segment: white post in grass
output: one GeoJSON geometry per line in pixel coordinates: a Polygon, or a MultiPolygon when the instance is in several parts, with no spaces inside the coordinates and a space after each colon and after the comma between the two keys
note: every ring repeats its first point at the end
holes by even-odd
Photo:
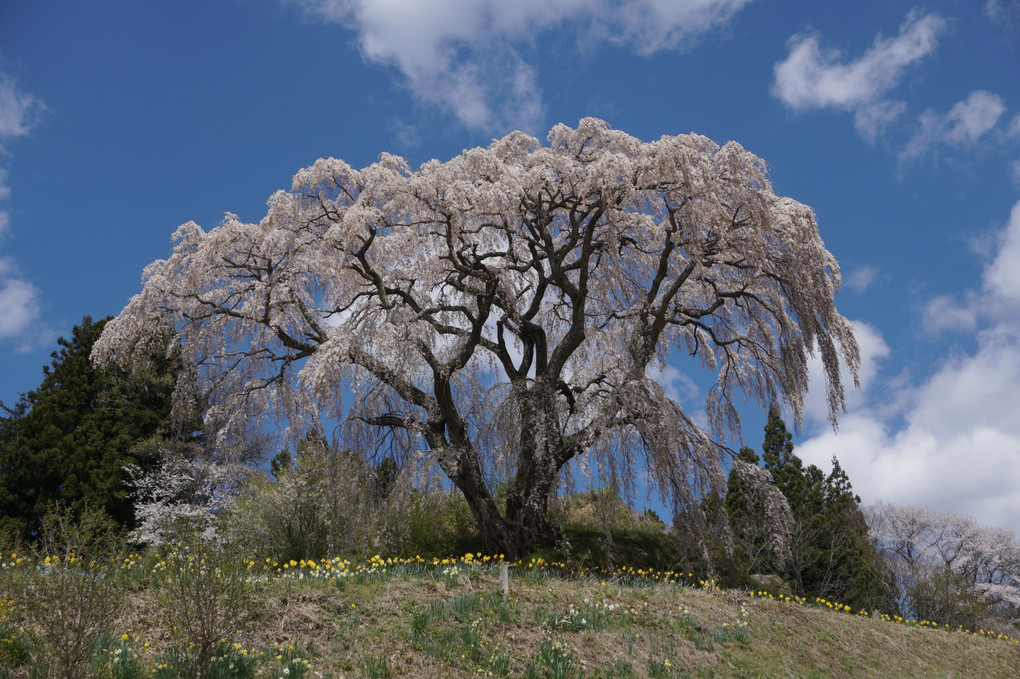
{"type": "Polygon", "coordinates": [[[500,583],[504,597],[509,597],[508,565],[507,562],[501,560],[499,565],[500,577],[500,583]]]}

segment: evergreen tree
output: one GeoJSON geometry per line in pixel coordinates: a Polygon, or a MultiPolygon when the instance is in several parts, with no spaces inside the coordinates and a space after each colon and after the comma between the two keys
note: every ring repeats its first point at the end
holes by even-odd
{"type": "MultiPolygon", "coordinates": [[[[834,457],[832,473],[826,475],[815,465],[806,466],[794,453],[792,434],[788,432],[777,408],[771,407],[768,415],[763,446],[763,467],[771,474],[774,484],[787,498],[793,515],[794,525],[790,548],[790,560],[780,572],[799,596],[821,597],[869,610],[875,608],[893,610],[890,589],[879,556],[871,543],[866,522],[859,506],[860,498],[854,494],[848,476],[834,457]]],[[[741,500],[741,487],[731,486],[727,504],[739,533],[741,500]]],[[[757,461],[757,456],[747,449],[741,453],[746,461],[757,461]]],[[[755,543],[748,544],[745,538],[744,553],[755,553],[755,543]]]]}
{"type": "Polygon", "coordinates": [[[381,502],[389,496],[393,489],[399,475],[400,471],[399,467],[394,459],[390,458],[384,458],[375,468],[375,486],[378,498],[381,502]]]}
{"type": "Polygon", "coordinates": [[[293,469],[294,463],[293,456],[289,449],[282,449],[270,462],[270,473],[274,479],[279,480],[281,475],[293,469]]]}
{"type": "Polygon", "coordinates": [[[802,502],[813,493],[807,488],[808,483],[802,461],[793,452],[792,434],[788,432],[777,408],[773,405],[769,408],[768,418],[764,431],[765,435],[763,446],[763,466],[772,475],[774,484],[784,493],[790,502],[792,508],[795,501],[802,502]]]}
{"type": "Polygon", "coordinates": [[[152,356],[152,367],[147,373],[130,376],[116,367],[95,368],[90,361],[90,352],[108,318],[95,323],[87,315],[67,339],[60,337],[50,365],[44,366],[41,386],[23,395],[15,407],[3,407],[7,414],[0,426],[0,520],[6,530],[33,537],[43,516],[54,502],[65,507],[83,502],[106,511],[118,524],[129,526],[133,523],[132,506],[125,483],[125,465],[132,463],[144,468],[152,463],[131,452],[136,443],[165,427],[169,421],[170,402],[177,371],[176,362],[161,355],[152,356]]]}

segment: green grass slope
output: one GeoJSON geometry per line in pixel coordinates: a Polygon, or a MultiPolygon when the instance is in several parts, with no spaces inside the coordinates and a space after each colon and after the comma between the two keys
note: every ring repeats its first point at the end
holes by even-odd
{"type": "MultiPolygon", "coordinates": [[[[256,617],[246,629],[240,629],[217,650],[223,677],[518,677],[1014,677],[1020,675],[1020,646],[1014,639],[947,630],[840,610],[832,604],[799,602],[733,590],[723,591],[688,576],[625,569],[610,573],[567,578],[540,560],[510,568],[509,596],[503,597],[496,561],[476,558],[428,562],[375,559],[358,567],[340,561],[248,567],[247,581],[256,617]]],[[[148,575],[143,564],[134,564],[127,611],[118,618],[100,650],[113,659],[100,676],[174,676],[173,659],[188,654],[188,639],[164,624],[161,608],[189,604],[166,599],[158,575],[148,575]],[[116,670],[128,660],[140,671],[130,675],[116,670]]],[[[30,677],[31,655],[13,658],[9,631],[0,644],[0,677],[30,677]]],[[[32,624],[47,624],[30,616],[24,619],[23,638],[32,637],[32,624]]]]}
{"type": "Polygon", "coordinates": [[[614,577],[571,580],[531,568],[513,569],[509,597],[504,600],[494,568],[461,566],[454,575],[451,567],[425,575],[398,575],[348,582],[343,588],[324,588],[315,583],[302,583],[279,609],[294,622],[280,629],[320,658],[315,664],[337,676],[410,676],[465,677],[478,675],[553,677],[1017,677],[1020,666],[1020,646],[1011,641],[899,623],[832,610],[822,605],[782,601],[735,591],[722,591],[682,578],[649,578],[624,574],[614,577]]]}

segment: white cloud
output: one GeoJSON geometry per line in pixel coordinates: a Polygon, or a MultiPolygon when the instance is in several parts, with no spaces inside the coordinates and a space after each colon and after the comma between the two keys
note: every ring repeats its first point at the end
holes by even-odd
{"type": "Polygon", "coordinates": [[[958,148],[973,145],[992,129],[1006,110],[1001,97],[983,90],[973,91],[965,100],[956,103],[945,116],[927,110],[920,118],[920,128],[899,156],[901,162],[917,158],[941,146],[947,145],[958,148]]]}
{"type": "Polygon", "coordinates": [[[873,284],[878,274],[878,269],[868,265],[863,265],[853,270],[844,280],[845,285],[855,292],[863,292],[873,284]]]}
{"type": "Polygon", "coordinates": [[[688,47],[703,33],[727,21],[751,0],[617,0],[613,2],[592,2],[588,0],[352,0],[290,0],[322,20],[347,25],[356,31],[364,59],[398,68],[412,94],[422,102],[451,111],[465,126],[489,130],[509,127],[536,128],[541,121],[543,107],[535,69],[522,58],[515,45],[528,44],[540,31],[571,28],[588,40],[604,40],[622,44],[640,54],[688,47]]]}
{"type": "Polygon", "coordinates": [[[1012,139],[1020,139],[1020,114],[1017,114],[1012,120],[1008,128],[1007,136],[1012,139]]]}
{"type": "Polygon", "coordinates": [[[663,49],[687,48],[701,35],[719,24],[728,21],[751,0],[625,0],[618,3],[613,10],[602,12],[597,11],[598,4],[590,2],[586,4],[595,15],[593,20],[616,33],[615,41],[632,47],[640,54],[650,54],[663,49]]]}
{"type": "MultiPolygon", "coordinates": [[[[4,73],[0,72],[0,157],[6,153],[4,144],[13,139],[27,135],[36,122],[39,114],[44,108],[36,98],[20,91],[15,79],[4,73]]],[[[7,183],[8,172],[6,168],[0,166],[0,201],[8,198],[10,194],[10,189],[7,183]]]]}
{"type": "Polygon", "coordinates": [[[788,43],[789,53],[786,59],[775,64],[772,94],[795,112],[828,107],[855,112],[855,125],[860,134],[870,141],[874,140],[888,124],[901,115],[906,106],[900,102],[885,100],[883,96],[894,89],[908,68],[935,50],[938,36],[944,29],[946,21],[934,14],[921,15],[911,12],[896,37],[886,38],[879,35],[869,49],[856,60],[846,62],[839,50],[823,48],[815,35],[794,35],[788,43]]]}
{"type": "Polygon", "coordinates": [[[971,143],[977,140],[994,126],[1006,109],[1000,96],[981,90],[970,93],[967,100],[956,103],[946,117],[946,141],[953,144],[971,143]]]}
{"type": "Polygon", "coordinates": [[[1010,311],[1020,311],[1020,201],[1012,207],[1010,218],[1000,237],[998,253],[990,265],[985,269],[983,277],[983,286],[991,300],[1000,306],[1004,306],[1010,311]]]}
{"type": "Polygon", "coordinates": [[[859,106],[855,112],[854,119],[855,130],[869,143],[874,143],[884,132],[887,127],[903,114],[906,109],[906,103],[899,101],[876,101],[859,106]]]}
{"type": "Polygon", "coordinates": [[[21,335],[38,316],[40,311],[37,296],[37,290],[29,282],[16,278],[5,278],[0,280],[0,338],[11,338],[21,335]]]}
{"type": "Polygon", "coordinates": [[[925,307],[924,324],[926,330],[937,333],[943,331],[972,331],[977,328],[978,318],[977,310],[973,305],[965,303],[961,304],[958,299],[950,295],[940,295],[929,301],[925,307]]]}
{"type": "Polygon", "coordinates": [[[1020,187],[1020,160],[1015,160],[1010,165],[1010,175],[1014,183],[1018,187],[1020,187]]]}
{"type": "MultiPolygon", "coordinates": [[[[1020,417],[1016,417],[1020,394],[1020,269],[1020,201],[1013,206],[1008,223],[1000,235],[996,256],[985,268],[980,289],[956,304],[951,298],[940,298],[928,308],[953,311],[983,328],[977,333],[977,347],[973,352],[949,356],[933,375],[916,386],[883,384],[850,404],[851,414],[841,420],[838,436],[827,430],[799,445],[798,454],[807,462],[826,468],[833,453],[848,472],[856,490],[866,502],[880,500],[975,516],[982,524],[1020,529],[1020,417]]],[[[875,340],[864,336],[862,350],[875,340]]]]}
{"type": "MultiPolygon", "coordinates": [[[[33,326],[40,313],[37,289],[29,282],[18,276],[15,263],[9,258],[0,258],[0,339],[23,337],[33,326]]],[[[20,91],[15,80],[6,74],[0,72],[0,155],[6,155],[5,142],[27,135],[34,125],[43,106],[36,98],[20,91]]],[[[6,200],[11,193],[7,184],[8,170],[0,166],[0,200],[6,200]]],[[[0,210],[0,241],[10,231],[10,219],[7,210],[0,210]]]]}
{"type": "Polygon", "coordinates": [[[1011,328],[1020,335],[1020,202],[1013,206],[1007,224],[992,238],[982,237],[973,241],[972,246],[979,255],[990,260],[983,270],[981,289],[965,292],[962,299],[949,295],[938,296],[928,303],[925,310],[925,328],[932,331],[975,332],[983,322],[994,328],[1011,328]]]}
{"type": "Polygon", "coordinates": [[[43,107],[37,99],[20,91],[15,80],[6,74],[0,73],[0,140],[15,138],[27,134],[34,124],[43,107]]]}
{"type": "Polygon", "coordinates": [[[1012,24],[1016,23],[1020,23],[1020,1],[1016,0],[988,0],[985,4],[985,10],[986,16],[998,25],[1008,27],[1012,24]]]}
{"type": "Polygon", "coordinates": [[[420,146],[421,142],[421,137],[416,126],[411,124],[406,123],[401,120],[394,118],[389,123],[388,128],[393,137],[395,142],[399,148],[411,148],[420,146]]]}
{"type": "Polygon", "coordinates": [[[682,373],[676,368],[669,364],[659,365],[652,364],[647,367],[646,374],[661,386],[668,397],[675,402],[682,405],[699,401],[700,390],[690,377],[682,373]]]}
{"type": "Polygon", "coordinates": [[[824,468],[835,454],[851,478],[855,489],[867,503],[879,500],[909,505],[923,505],[934,509],[976,516],[982,524],[1020,528],[1020,418],[1016,418],[1016,405],[1020,400],[1020,355],[1013,340],[1012,346],[987,340],[975,354],[948,361],[937,374],[913,393],[905,426],[897,430],[882,412],[863,409],[842,420],[838,436],[828,432],[800,444],[798,454],[806,461],[824,468]]]}

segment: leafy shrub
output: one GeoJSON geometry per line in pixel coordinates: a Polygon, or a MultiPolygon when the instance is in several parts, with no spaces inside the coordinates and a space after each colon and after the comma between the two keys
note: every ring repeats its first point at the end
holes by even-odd
{"type": "Polygon", "coordinates": [[[609,570],[616,564],[655,569],[661,571],[680,570],[677,566],[681,559],[680,551],[675,537],[653,526],[646,526],[627,528],[611,528],[607,537],[601,529],[580,525],[568,525],[563,529],[570,546],[569,562],[585,566],[595,566],[609,570]]]}
{"type": "Polygon", "coordinates": [[[255,622],[257,615],[256,600],[259,585],[249,577],[248,562],[234,549],[209,550],[192,535],[181,535],[172,543],[160,564],[160,609],[164,625],[179,648],[189,649],[181,653],[189,669],[182,676],[192,679],[207,677],[218,646],[235,635],[247,631],[255,622]]]}
{"type": "Polygon", "coordinates": [[[391,548],[398,553],[421,556],[425,558],[450,556],[483,551],[483,542],[467,502],[461,494],[441,491],[414,491],[406,502],[405,511],[406,530],[395,538],[391,548]]]}
{"type": "Polygon", "coordinates": [[[674,570],[682,559],[676,537],[666,532],[664,524],[654,512],[638,513],[615,492],[604,489],[580,494],[562,501],[553,514],[553,520],[560,525],[564,539],[560,553],[552,555],[553,560],[564,561],[580,566],[610,569],[619,564],[662,570],[674,570]]]}
{"type": "Polygon", "coordinates": [[[961,626],[967,629],[977,629],[983,619],[988,616],[992,602],[985,598],[974,586],[973,578],[966,574],[956,572],[948,567],[932,572],[928,577],[914,585],[909,592],[912,602],[914,612],[918,619],[940,622],[954,627],[961,626]]]}
{"type": "Polygon", "coordinates": [[[33,649],[31,642],[21,631],[11,626],[0,624],[0,668],[10,666],[19,667],[27,664],[30,660],[33,649]]]}
{"type": "Polygon", "coordinates": [[[80,510],[60,508],[47,515],[43,520],[35,557],[45,570],[43,577],[30,578],[23,593],[27,600],[22,604],[33,612],[40,653],[34,662],[40,669],[46,667],[45,676],[78,679],[87,675],[94,645],[119,612],[123,604],[125,590],[122,586],[120,565],[126,553],[124,535],[102,510],[84,508],[80,510]]]}
{"type": "Polygon", "coordinates": [[[300,443],[295,465],[278,461],[275,482],[260,476],[251,479],[235,503],[226,521],[228,540],[244,546],[249,554],[284,562],[292,560],[317,560],[325,557],[366,555],[375,548],[382,518],[375,488],[375,475],[365,460],[352,453],[334,449],[320,436],[311,436],[300,443]]]}

